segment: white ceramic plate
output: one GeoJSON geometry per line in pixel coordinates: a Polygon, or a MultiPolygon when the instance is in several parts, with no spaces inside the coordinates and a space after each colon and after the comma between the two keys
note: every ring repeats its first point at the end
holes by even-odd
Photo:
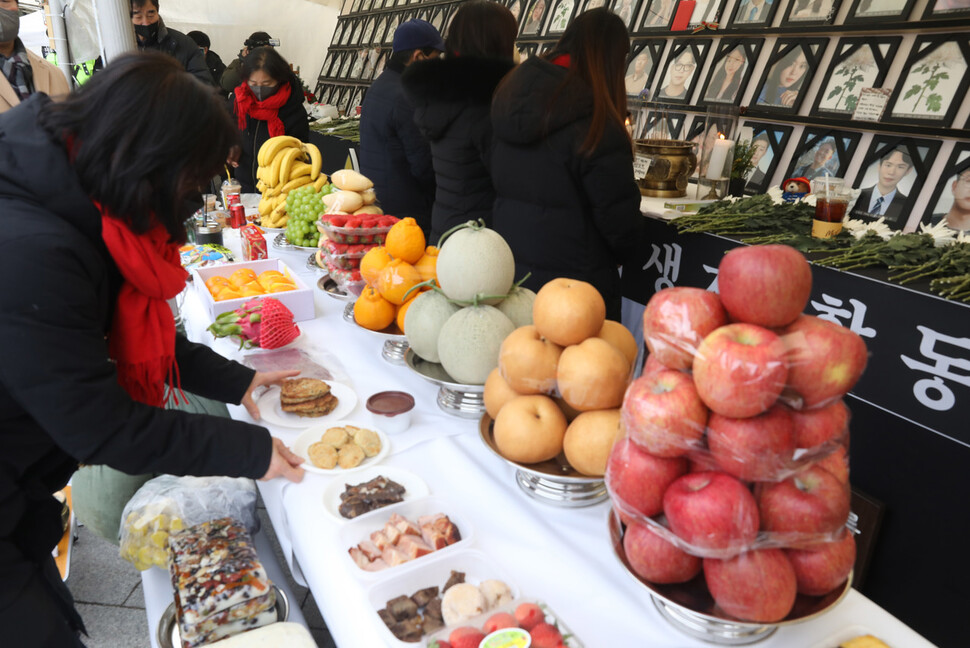
{"type": "Polygon", "coordinates": [[[356,421],[344,420],[339,420],[323,424],[316,425],[304,431],[290,446],[292,451],[299,456],[305,459],[303,466],[305,470],[319,474],[327,475],[346,474],[372,467],[379,463],[389,452],[390,443],[385,433],[373,426],[356,421]],[[311,462],[308,452],[309,447],[320,440],[327,430],[344,425],[353,425],[360,428],[370,429],[376,432],[380,438],[381,448],[377,455],[365,459],[355,468],[346,469],[338,466],[332,469],[324,469],[316,466],[311,462]]]}
{"type": "Polygon", "coordinates": [[[390,466],[370,466],[365,469],[355,473],[352,478],[332,481],[325,490],[323,496],[324,509],[339,521],[346,522],[352,519],[357,520],[381,511],[384,507],[369,512],[354,518],[344,518],[339,511],[339,507],[342,501],[340,495],[345,491],[348,484],[353,485],[364,483],[381,476],[391,480],[404,487],[403,502],[429,495],[429,489],[426,483],[418,476],[406,470],[390,466]]]}
{"type": "Polygon", "coordinates": [[[271,387],[261,395],[257,403],[262,419],[271,424],[292,429],[304,429],[323,424],[330,425],[332,421],[337,421],[350,414],[356,406],[358,399],[356,393],[347,385],[333,381],[325,381],[331,386],[331,392],[338,400],[337,406],[330,414],[319,417],[301,417],[296,414],[285,412],[281,409],[280,398],[280,386],[271,387]]]}

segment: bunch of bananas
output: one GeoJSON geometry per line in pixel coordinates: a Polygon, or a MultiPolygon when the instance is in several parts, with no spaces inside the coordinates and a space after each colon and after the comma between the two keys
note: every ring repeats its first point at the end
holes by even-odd
{"type": "Polygon", "coordinates": [[[313,144],[301,142],[298,138],[286,135],[269,138],[260,148],[257,155],[258,166],[256,187],[262,195],[258,208],[263,227],[278,228],[285,227],[288,221],[285,202],[287,194],[292,190],[312,183],[318,193],[328,181],[326,174],[321,173],[322,158],[318,147],[313,144]]]}

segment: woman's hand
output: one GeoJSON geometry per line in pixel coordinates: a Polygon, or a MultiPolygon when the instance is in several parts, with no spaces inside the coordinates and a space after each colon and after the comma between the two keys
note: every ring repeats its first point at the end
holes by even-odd
{"type": "Polygon", "coordinates": [[[241,155],[241,146],[235,144],[230,150],[227,158],[226,163],[234,168],[238,168],[238,161],[241,155]]]}
{"type": "Polygon", "coordinates": [[[304,469],[300,466],[304,460],[300,457],[294,454],[280,439],[273,437],[273,451],[271,461],[268,469],[265,475],[259,479],[263,481],[268,481],[278,477],[283,477],[292,482],[300,483],[304,475],[304,469]]]}
{"type": "Polygon", "coordinates": [[[261,416],[258,407],[253,398],[253,393],[256,388],[266,385],[273,385],[278,384],[283,380],[300,374],[298,370],[285,370],[287,371],[263,372],[257,372],[254,377],[241,402],[255,421],[261,421],[261,416]]]}
{"type": "Polygon", "coordinates": [[[798,95],[798,90],[785,90],[781,95],[780,101],[783,106],[790,107],[793,105],[798,95]]]}

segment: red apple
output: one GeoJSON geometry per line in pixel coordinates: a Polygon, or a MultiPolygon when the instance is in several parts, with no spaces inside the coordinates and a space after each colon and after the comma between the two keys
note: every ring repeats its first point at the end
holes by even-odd
{"type": "Polygon", "coordinates": [[[748,418],[733,418],[712,414],[708,423],[708,446],[720,469],[744,481],[763,481],[773,479],[791,463],[796,446],[792,420],[788,407],[776,403],[771,409],[760,415],[748,418]]]}
{"type": "Polygon", "coordinates": [[[816,465],[812,465],[795,475],[781,482],[763,485],[758,500],[762,528],[768,532],[802,534],[830,534],[838,531],[846,522],[850,509],[850,491],[848,485],[841,482],[832,474],[816,465]]]}
{"type": "Polygon", "coordinates": [[[790,549],[786,552],[796,574],[798,592],[806,595],[819,596],[826,594],[845,582],[854,565],[856,556],[856,545],[854,534],[845,528],[841,538],[835,541],[818,544],[805,549],[790,549]]]}
{"type": "Polygon", "coordinates": [[[671,369],[690,369],[694,354],[704,337],[717,328],[728,323],[727,315],[717,295],[707,290],[688,287],[673,287],[664,289],[654,295],[647,304],[643,317],[644,340],[652,356],[671,369]]]}
{"type": "Polygon", "coordinates": [[[761,549],[743,553],[729,559],[705,559],[702,564],[708,588],[717,605],[728,614],[742,620],[763,623],[777,622],[783,619],[790,613],[797,595],[797,588],[795,570],[784,552],[779,549],[761,549]]]}
{"type": "Polygon", "coordinates": [[[835,476],[838,480],[844,484],[849,484],[849,466],[848,453],[845,446],[840,446],[830,454],[815,462],[816,466],[825,470],[835,476]]]}
{"type": "Polygon", "coordinates": [[[687,582],[700,572],[702,565],[701,559],[685,552],[677,547],[647,525],[642,523],[634,523],[627,526],[623,539],[624,552],[634,572],[643,579],[653,583],[663,584],[687,582]]]}
{"type": "Polygon", "coordinates": [[[840,439],[848,432],[849,411],[843,400],[839,399],[829,405],[817,409],[792,411],[792,418],[797,448],[814,448],[824,443],[840,439]]]}
{"type": "Polygon", "coordinates": [[[627,437],[615,443],[609,457],[606,473],[606,483],[609,491],[621,513],[621,517],[626,523],[627,519],[622,513],[623,508],[634,509],[646,517],[651,517],[663,511],[663,496],[669,485],[687,471],[687,461],[683,458],[660,458],[647,453],[627,437]]]}
{"type": "Polygon", "coordinates": [[[660,362],[656,355],[652,354],[648,354],[641,373],[641,376],[648,376],[668,369],[669,368],[660,362]]]}
{"type": "Polygon", "coordinates": [[[811,293],[812,277],[810,265],[802,254],[793,248],[785,245],[764,245],[736,248],[728,252],[721,260],[718,271],[718,287],[722,303],[733,320],[773,328],[785,326],[794,321],[804,310],[811,293]]]}
{"type": "Polygon", "coordinates": [[[726,325],[714,331],[703,340],[693,363],[693,378],[700,398],[712,410],[722,415],[737,418],[754,416],[767,410],[774,404],[785,385],[788,372],[785,360],[785,345],[775,333],[756,325],[739,323],[726,325]]]}
{"type": "Polygon", "coordinates": [[[719,469],[717,462],[707,449],[692,451],[688,456],[688,472],[697,472],[718,471],[719,469]]]}
{"type": "Polygon", "coordinates": [[[782,331],[783,339],[789,350],[788,386],[803,400],[802,409],[808,409],[826,405],[841,397],[853,388],[865,368],[867,361],[867,349],[861,337],[849,329],[837,324],[813,316],[803,315],[782,331]]]}
{"type": "Polygon", "coordinates": [[[759,519],[756,500],[746,486],[732,476],[719,472],[700,472],[682,475],[668,487],[663,498],[663,510],[672,531],[686,542],[699,549],[740,549],[752,543],[758,533],[759,519]]]}
{"type": "Polygon", "coordinates": [[[627,389],[622,406],[622,418],[629,435],[638,443],[652,454],[662,457],[674,457],[686,455],[692,448],[698,447],[703,436],[708,414],[707,408],[700,399],[690,375],[679,371],[668,370],[637,378],[627,389]]]}

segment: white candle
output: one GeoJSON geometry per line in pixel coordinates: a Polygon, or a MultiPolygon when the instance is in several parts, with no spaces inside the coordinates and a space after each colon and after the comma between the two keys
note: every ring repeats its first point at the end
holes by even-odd
{"type": "Polygon", "coordinates": [[[714,143],[706,174],[707,179],[712,180],[720,180],[724,178],[723,173],[728,156],[733,149],[735,141],[727,139],[717,139],[714,143]]]}

